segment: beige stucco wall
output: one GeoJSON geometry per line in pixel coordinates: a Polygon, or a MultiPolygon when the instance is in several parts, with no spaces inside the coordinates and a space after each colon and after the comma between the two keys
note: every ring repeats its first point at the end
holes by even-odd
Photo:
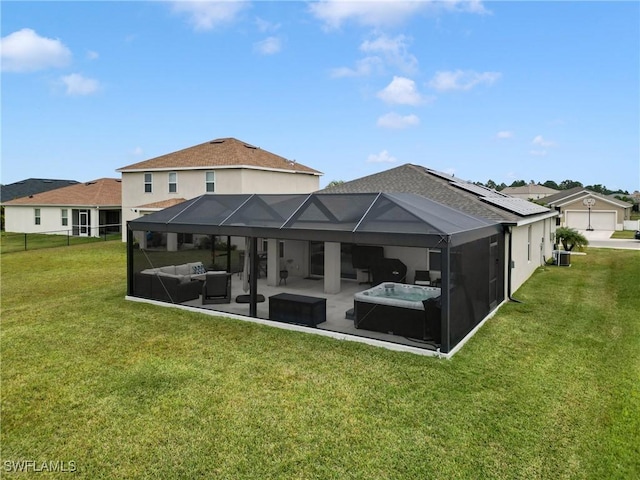
{"type": "Polygon", "coordinates": [[[5,206],[5,231],[15,233],[36,233],[65,234],[72,229],[73,217],[73,209],[90,210],[91,236],[99,236],[99,211],[95,208],[74,208],[67,206],[30,206],[5,206]],[[61,209],[67,209],[68,219],[68,225],[63,227],[61,209]],[[40,225],[35,225],[35,209],[40,208],[40,225]]]}
{"type": "MultiPolygon", "coordinates": [[[[538,267],[544,264],[545,260],[552,257],[553,245],[553,235],[555,232],[555,218],[550,218],[527,225],[518,226],[512,228],[512,254],[513,268],[511,273],[512,277],[511,290],[512,294],[535,272],[538,267]],[[529,244],[529,228],[531,232],[531,240],[529,244]]],[[[508,260],[508,250],[509,246],[507,242],[505,246],[505,255],[508,260]]],[[[508,279],[508,272],[505,272],[505,279],[508,279]]]]}
{"type": "MultiPolygon", "coordinates": [[[[151,193],[144,193],[144,172],[122,172],[122,218],[123,224],[140,216],[139,206],[177,198],[191,199],[206,193],[206,171],[215,171],[215,193],[226,194],[249,193],[309,193],[319,189],[319,175],[298,174],[248,169],[204,169],[200,170],[185,170],[157,171],[147,172],[153,174],[153,187],[151,193]],[[170,172],[177,172],[177,191],[169,194],[169,185],[168,181],[170,172]]],[[[126,228],[123,228],[123,241],[126,241],[126,228]]]]}

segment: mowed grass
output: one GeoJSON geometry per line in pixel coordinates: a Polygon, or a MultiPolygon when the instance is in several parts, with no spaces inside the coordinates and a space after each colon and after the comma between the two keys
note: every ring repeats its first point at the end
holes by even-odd
{"type": "MultiPolygon", "coordinates": [[[[588,249],[586,256],[572,256],[572,267],[543,267],[514,295],[523,302],[506,304],[452,360],[439,360],[227,319],[125,301],[125,247],[119,241],[2,255],[1,396],[1,468],[8,479],[5,461],[75,461],[75,478],[366,479],[568,479],[640,479],[640,256],[638,252],[588,249]]],[[[41,478],[65,475],[43,472],[41,478]]]]}

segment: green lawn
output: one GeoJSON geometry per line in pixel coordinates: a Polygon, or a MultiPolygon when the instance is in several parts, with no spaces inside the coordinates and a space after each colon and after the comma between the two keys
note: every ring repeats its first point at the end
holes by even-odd
{"type": "Polygon", "coordinates": [[[0,468],[8,479],[7,461],[75,461],[75,478],[364,479],[640,479],[640,255],[633,251],[587,249],[587,256],[572,256],[572,267],[543,267],[514,295],[523,302],[506,304],[451,361],[396,352],[233,320],[125,301],[125,246],[119,242],[2,254],[1,397],[0,468]]]}
{"type": "Polygon", "coordinates": [[[626,230],[622,231],[614,231],[610,238],[615,239],[634,239],[634,237],[635,231],[629,230],[626,230]]]}

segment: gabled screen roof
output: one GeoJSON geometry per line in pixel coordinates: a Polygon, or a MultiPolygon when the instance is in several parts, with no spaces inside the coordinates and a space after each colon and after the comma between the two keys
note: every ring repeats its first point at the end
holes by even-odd
{"type": "Polygon", "coordinates": [[[352,194],[225,194],[207,194],[129,222],[130,230],[157,231],[300,239],[315,239],[329,241],[363,243],[367,242],[406,245],[423,245],[447,243],[458,244],[495,234],[500,230],[499,224],[469,215],[415,194],[358,193],[352,194]]]}

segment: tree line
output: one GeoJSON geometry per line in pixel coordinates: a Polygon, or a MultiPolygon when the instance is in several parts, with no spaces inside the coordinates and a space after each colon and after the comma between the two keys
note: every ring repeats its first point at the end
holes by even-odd
{"type": "Polygon", "coordinates": [[[580,187],[604,195],[611,195],[630,196],[629,191],[619,190],[610,190],[605,186],[600,184],[584,186],[581,182],[573,180],[565,180],[559,183],[552,180],[548,180],[543,183],[536,182],[532,180],[529,183],[524,180],[515,180],[511,185],[507,185],[504,183],[498,184],[490,179],[486,183],[478,182],[475,183],[495,190],[500,191],[508,187],[518,187],[525,186],[529,184],[536,184],[557,190],[568,190],[576,187],[580,187]]]}

